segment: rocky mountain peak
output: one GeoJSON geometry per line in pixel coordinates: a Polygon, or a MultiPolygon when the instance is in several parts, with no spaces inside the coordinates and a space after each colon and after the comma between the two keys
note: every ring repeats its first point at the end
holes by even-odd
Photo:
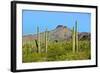
{"type": "Polygon", "coordinates": [[[61,28],[67,28],[67,26],[59,25],[56,27],[56,29],[61,28]]]}

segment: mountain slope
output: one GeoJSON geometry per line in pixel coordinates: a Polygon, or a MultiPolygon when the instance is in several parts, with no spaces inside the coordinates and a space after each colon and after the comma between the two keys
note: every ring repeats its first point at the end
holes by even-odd
{"type": "MultiPolygon", "coordinates": [[[[70,29],[67,27],[62,25],[58,25],[54,30],[48,31],[48,39],[50,40],[57,41],[66,40],[70,40],[72,37],[72,33],[71,29],[70,29]]],[[[78,34],[79,40],[87,39],[90,40],[90,33],[88,32],[79,32],[78,34]]],[[[29,40],[33,40],[37,39],[37,34],[33,34],[35,35],[24,35],[23,37],[23,41],[29,40]]],[[[45,34],[43,31],[41,34],[40,32],[40,37],[43,42],[45,38],[45,34]]]]}

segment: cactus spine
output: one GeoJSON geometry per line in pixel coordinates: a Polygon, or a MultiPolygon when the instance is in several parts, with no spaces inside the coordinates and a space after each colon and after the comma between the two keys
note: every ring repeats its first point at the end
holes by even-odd
{"type": "Polygon", "coordinates": [[[37,33],[38,45],[38,53],[41,53],[40,41],[40,36],[39,31],[39,27],[37,27],[37,33]]]}

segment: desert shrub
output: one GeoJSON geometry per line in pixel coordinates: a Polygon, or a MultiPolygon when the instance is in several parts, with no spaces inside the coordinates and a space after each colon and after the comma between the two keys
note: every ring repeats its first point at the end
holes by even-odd
{"type": "Polygon", "coordinates": [[[65,53],[65,49],[63,49],[61,44],[59,43],[53,43],[48,46],[48,50],[47,57],[48,61],[53,61],[54,60],[55,61],[57,57],[58,56],[59,56],[65,53]]]}
{"type": "Polygon", "coordinates": [[[40,54],[42,53],[29,53],[28,55],[24,55],[23,58],[23,62],[40,62],[45,61],[45,59],[46,55],[44,53],[40,54]]]}
{"type": "Polygon", "coordinates": [[[36,51],[33,52],[32,50],[36,50],[37,49],[35,45],[34,41],[26,42],[28,43],[23,44],[22,54],[24,54],[22,56],[23,60],[22,58],[23,62],[27,63],[25,62],[38,62],[53,61],[61,61],[68,60],[66,61],[75,60],[80,60],[91,59],[91,51],[90,42],[86,40],[82,41],[84,40],[80,41],[79,42],[79,51],[74,53],[72,51],[72,42],[70,41],[66,41],[56,42],[50,41],[52,42],[49,41],[47,50],[47,54],[45,51],[45,44],[43,43],[41,43],[41,53],[37,53],[36,51]]]}
{"type": "Polygon", "coordinates": [[[66,41],[62,42],[62,48],[66,50],[68,52],[72,51],[72,42],[70,41],[66,41]]]}

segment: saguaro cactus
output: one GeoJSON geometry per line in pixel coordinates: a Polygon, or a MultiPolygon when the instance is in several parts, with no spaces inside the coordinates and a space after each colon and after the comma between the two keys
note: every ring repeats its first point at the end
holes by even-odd
{"type": "Polygon", "coordinates": [[[45,50],[47,54],[47,50],[48,40],[48,35],[47,37],[48,34],[47,29],[46,27],[45,36],[45,50]]]}
{"type": "Polygon", "coordinates": [[[77,53],[78,51],[78,29],[77,20],[75,23],[75,36],[76,48],[77,53]]]}
{"type": "Polygon", "coordinates": [[[78,41],[78,29],[77,20],[75,23],[75,29],[73,26],[72,36],[73,48],[73,52],[77,52],[76,51],[78,52],[78,47],[79,49],[78,44],[79,44],[78,41]]]}
{"type": "Polygon", "coordinates": [[[75,30],[73,26],[72,35],[72,37],[73,47],[74,48],[72,49],[74,54],[75,50],[75,30]]]}
{"type": "Polygon", "coordinates": [[[37,33],[38,45],[38,53],[41,53],[40,41],[40,38],[39,27],[37,27],[37,33]]]}

